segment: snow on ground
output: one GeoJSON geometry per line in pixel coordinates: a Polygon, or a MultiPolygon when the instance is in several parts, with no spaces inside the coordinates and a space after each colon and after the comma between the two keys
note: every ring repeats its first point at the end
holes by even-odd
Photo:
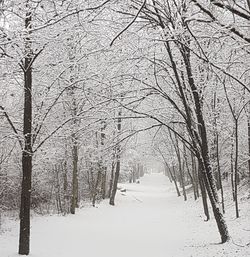
{"type": "MultiPolygon", "coordinates": [[[[32,219],[31,240],[31,257],[149,257],[216,257],[245,257],[250,256],[250,245],[246,246],[250,241],[250,207],[246,200],[241,207],[241,218],[236,220],[233,212],[233,207],[228,206],[232,211],[228,213],[227,220],[232,238],[231,242],[219,245],[220,239],[214,220],[205,223],[200,202],[195,202],[191,199],[187,202],[183,201],[181,197],[177,198],[173,187],[162,174],[151,174],[142,178],[140,184],[125,184],[121,185],[127,192],[117,192],[116,206],[109,206],[107,201],[103,201],[97,208],[81,208],[76,215],[36,217],[32,219]]],[[[7,225],[10,227],[8,231],[0,235],[0,257],[16,257],[18,238],[18,223],[13,221],[7,225]]]]}

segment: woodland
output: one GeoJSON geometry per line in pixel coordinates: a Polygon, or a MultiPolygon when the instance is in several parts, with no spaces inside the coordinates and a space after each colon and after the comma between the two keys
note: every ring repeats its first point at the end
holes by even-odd
{"type": "Polygon", "coordinates": [[[106,198],[112,207],[116,204],[116,195],[120,182],[139,183],[140,178],[155,169],[161,169],[176,190],[176,196],[188,200],[190,194],[194,200],[202,199],[201,208],[207,221],[213,218],[215,222],[214,230],[218,231],[222,243],[230,242],[230,232],[224,217],[228,200],[233,205],[236,219],[241,219],[239,189],[244,187],[249,201],[250,157],[250,0],[49,0],[0,0],[0,203],[0,229],[5,216],[13,212],[18,213],[20,221],[18,254],[30,255],[30,241],[31,213],[42,215],[49,214],[74,215],[87,202],[95,206],[106,198]],[[225,185],[231,197],[225,201],[225,185]]]}

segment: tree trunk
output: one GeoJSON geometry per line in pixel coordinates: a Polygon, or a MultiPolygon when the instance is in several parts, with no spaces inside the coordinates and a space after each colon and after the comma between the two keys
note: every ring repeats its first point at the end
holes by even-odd
{"type": "MultiPolygon", "coordinates": [[[[116,170],[114,176],[114,181],[113,183],[111,195],[109,203],[111,205],[115,205],[115,197],[117,189],[118,182],[120,173],[120,157],[121,147],[119,142],[117,147],[116,154],[116,170]]],[[[118,139],[121,132],[121,109],[118,114],[117,128],[118,132],[118,139]]]]}
{"type": "Polygon", "coordinates": [[[63,164],[62,163],[63,177],[63,190],[64,198],[63,198],[64,200],[63,205],[64,203],[63,209],[64,215],[69,212],[68,193],[68,186],[67,169],[67,163],[65,160],[63,164]]]}
{"type": "Polygon", "coordinates": [[[221,191],[221,199],[222,209],[223,213],[225,213],[224,196],[224,189],[222,183],[222,177],[220,167],[219,150],[219,137],[217,132],[216,135],[217,133],[216,138],[216,155],[217,165],[217,169],[218,177],[219,187],[221,191]]]}
{"type": "Polygon", "coordinates": [[[190,178],[193,189],[194,197],[195,201],[197,199],[196,188],[195,179],[193,175],[193,173],[192,175],[189,168],[187,156],[185,143],[183,143],[183,153],[185,162],[184,162],[186,165],[187,171],[190,178]]]}
{"type": "Polygon", "coordinates": [[[70,210],[71,214],[75,214],[75,210],[78,206],[78,180],[77,176],[78,170],[78,149],[76,141],[75,135],[73,135],[73,147],[72,151],[73,165],[72,184],[72,188],[71,203],[71,208],[70,210]]]}
{"type": "Polygon", "coordinates": [[[191,154],[192,166],[192,173],[195,185],[197,198],[199,198],[200,194],[199,196],[199,181],[197,169],[196,162],[195,158],[193,154],[191,154]]]}
{"type": "Polygon", "coordinates": [[[238,180],[239,182],[238,173],[238,120],[235,120],[235,169],[234,176],[235,174],[234,181],[234,188],[235,204],[236,218],[239,218],[239,214],[238,201],[238,180]]]}
{"type": "Polygon", "coordinates": [[[172,177],[170,174],[170,172],[168,167],[165,163],[164,168],[164,172],[165,176],[167,176],[169,180],[170,184],[171,183],[173,182],[172,177]]]}
{"type": "Polygon", "coordinates": [[[55,164],[54,173],[55,171],[56,189],[56,195],[57,209],[58,213],[62,213],[63,211],[61,197],[60,182],[59,174],[60,172],[60,166],[56,165],[55,164]]]}
{"type": "Polygon", "coordinates": [[[22,176],[21,195],[20,218],[19,250],[19,255],[28,255],[30,250],[30,213],[31,191],[32,167],[32,60],[30,32],[31,24],[31,13],[27,12],[25,20],[25,29],[28,31],[25,40],[25,46],[26,54],[24,62],[24,107],[23,126],[24,144],[24,148],[22,152],[22,170],[23,178],[22,176]]]}
{"type": "Polygon", "coordinates": [[[102,174],[102,199],[105,199],[106,197],[106,181],[107,171],[105,166],[102,174]]]}
{"type": "Polygon", "coordinates": [[[105,132],[104,132],[107,125],[105,121],[102,122],[101,133],[101,147],[102,145],[101,154],[101,161],[102,177],[102,182],[101,187],[102,195],[102,199],[105,199],[106,197],[106,182],[107,172],[107,168],[105,164],[104,166],[103,155],[104,155],[103,152],[103,148],[105,144],[105,132]]]}
{"type": "Polygon", "coordinates": [[[95,183],[94,184],[92,199],[92,206],[95,207],[97,194],[98,192],[98,186],[100,182],[101,178],[101,174],[102,176],[100,167],[99,165],[98,169],[97,178],[95,183]]]}
{"type": "Polygon", "coordinates": [[[200,169],[200,165],[199,164],[198,173],[199,173],[198,178],[201,192],[202,200],[203,205],[204,213],[207,219],[205,220],[208,221],[210,219],[209,210],[208,208],[207,197],[206,191],[203,179],[202,172],[200,169]]]}
{"type": "Polygon", "coordinates": [[[181,194],[177,183],[176,174],[175,168],[176,167],[172,166],[173,172],[171,172],[171,169],[170,171],[172,175],[172,176],[175,186],[177,194],[178,197],[182,195],[181,194]]]}
{"type": "Polygon", "coordinates": [[[222,243],[223,243],[229,240],[229,235],[228,231],[223,215],[220,210],[219,206],[218,197],[214,176],[211,168],[209,156],[207,136],[206,127],[203,117],[202,110],[202,105],[198,89],[195,84],[192,72],[190,60],[190,50],[187,46],[183,46],[182,53],[183,57],[187,74],[188,80],[192,93],[194,99],[195,107],[195,111],[198,123],[199,129],[200,139],[201,137],[200,147],[201,151],[196,153],[200,155],[200,163],[203,167],[202,168],[202,174],[203,178],[213,211],[214,215],[217,225],[221,238],[222,243]]]}
{"type": "Polygon", "coordinates": [[[166,168],[167,168],[170,175],[171,179],[174,183],[178,198],[180,196],[181,196],[178,186],[174,170],[174,165],[173,167],[173,171],[172,173],[171,168],[167,162],[163,154],[159,148],[159,153],[160,153],[164,161],[166,168]]]}
{"type": "Polygon", "coordinates": [[[113,159],[111,166],[111,175],[109,185],[109,189],[108,196],[110,199],[111,196],[113,184],[114,178],[114,172],[115,166],[115,162],[113,159]]]}
{"type": "Polygon", "coordinates": [[[186,189],[185,190],[184,175],[184,171],[182,169],[182,165],[180,151],[179,147],[178,140],[177,136],[175,134],[175,141],[173,138],[170,129],[169,132],[170,138],[174,147],[178,162],[179,170],[179,175],[180,181],[179,179],[180,185],[182,188],[184,200],[185,201],[187,200],[186,189]]]}
{"type": "MultiPolygon", "coordinates": [[[[109,204],[111,205],[115,205],[115,197],[117,189],[118,182],[120,173],[120,157],[118,153],[117,155],[116,170],[115,172],[113,185],[110,199],[109,204]]],[[[117,152],[119,152],[118,150],[117,152]]]]}
{"type": "Polygon", "coordinates": [[[233,150],[234,146],[233,139],[232,140],[231,148],[230,159],[230,168],[231,174],[230,172],[231,185],[232,193],[233,201],[235,201],[235,196],[234,181],[234,170],[233,155],[233,150]]]}

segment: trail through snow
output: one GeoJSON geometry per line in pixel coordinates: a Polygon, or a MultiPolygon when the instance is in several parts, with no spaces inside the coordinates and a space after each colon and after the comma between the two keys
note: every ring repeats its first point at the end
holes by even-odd
{"type": "MultiPolygon", "coordinates": [[[[107,201],[103,201],[97,208],[81,208],[76,215],[60,216],[35,217],[32,221],[31,238],[31,257],[177,257],[232,256],[250,256],[249,247],[243,249],[231,243],[224,245],[218,244],[220,240],[214,221],[207,222],[203,221],[201,206],[197,203],[190,204],[191,200],[185,204],[181,198],[177,198],[172,186],[162,174],[145,175],[140,184],[125,184],[120,186],[127,189],[125,193],[117,192],[116,207],[109,206],[107,201]]],[[[16,257],[18,238],[18,223],[16,222],[14,228],[0,236],[0,257],[16,257]]]]}

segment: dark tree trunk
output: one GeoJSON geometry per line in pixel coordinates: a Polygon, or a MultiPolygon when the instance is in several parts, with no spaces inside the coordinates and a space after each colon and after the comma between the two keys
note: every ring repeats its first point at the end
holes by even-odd
{"type": "MultiPolygon", "coordinates": [[[[24,144],[24,148],[22,152],[22,170],[23,178],[22,176],[21,195],[20,218],[19,252],[20,255],[28,255],[30,250],[30,213],[31,191],[32,167],[32,62],[31,43],[30,34],[31,33],[27,32],[28,34],[25,40],[26,56],[24,62],[24,107],[23,126],[24,144]]],[[[25,27],[28,31],[31,27],[31,13],[27,12],[25,22],[25,27]]]]}
{"type": "Polygon", "coordinates": [[[103,148],[105,144],[105,137],[106,137],[105,133],[105,129],[107,125],[105,121],[102,122],[101,133],[101,147],[102,145],[101,153],[102,151],[101,160],[102,177],[101,189],[102,193],[102,199],[105,199],[106,197],[106,186],[107,168],[105,164],[104,165],[103,157],[104,153],[103,155],[103,148]]]}
{"type": "Polygon", "coordinates": [[[169,131],[169,135],[172,142],[173,146],[174,147],[178,162],[179,170],[179,178],[180,186],[182,187],[182,191],[184,199],[185,202],[187,199],[186,191],[185,187],[184,178],[184,170],[182,170],[182,164],[181,160],[180,151],[179,147],[178,140],[177,136],[175,134],[175,139],[173,139],[170,129],[169,131]]]}
{"type": "Polygon", "coordinates": [[[56,197],[57,209],[58,213],[62,213],[63,212],[62,203],[61,197],[60,180],[59,173],[60,175],[60,167],[59,165],[55,165],[54,169],[55,175],[56,193],[56,197]]]}
{"type": "Polygon", "coordinates": [[[179,167],[180,182],[182,189],[184,200],[185,201],[187,201],[187,197],[185,185],[185,180],[184,167],[184,163],[185,163],[184,161],[182,166],[182,164],[180,151],[177,137],[175,137],[176,141],[176,148],[175,146],[178,161],[179,167]]]}
{"type": "Polygon", "coordinates": [[[195,173],[191,174],[188,163],[188,159],[187,156],[185,143],[183,143],[183,153],[186,166],[188,174],[190,178],[193,190],[194,196],[195,201],[197,199],[196,188],[195,179],[193,175],[195,175],[193,174],[195,173]]]}
{"type": "Polygon", "coordinates": [[[111,175],[109,185],[108,197],[110,198],[111,196],[113,184],[114,178],[115,163],[115,160],[113,160],[111,166],[111,175]]]}
{"type": "Polygon", "coordinates": [[[92,199],[92,206],[95,207],[97,195],[98,193],[98,188],[101,178],[102,173],[101,172],[101,168],[99,165],[98,169],[97,178],[95,183],[94,184],[92,199]]]}
{"type": "Polygon", "coordinates": [[[114,179],[111,195],[109,203],[111,205],[115,205],[115,196],[117,191],[117,187],[120,173],[120,156],[118,155],[117,154],[116,170],[114,175],[114,179]]]}
{"type": "Polygon", "coordinates": [[[239,182],[238,173],[238,120],[235,120],[235,169],[234,176],[235,174],[234,181],[234,188],[235,204],[236,218],[239,218],[239,214],[238,199],[238,180],[239,182]]]}
{"type": "Polygon", "coordinates": [[[222,183],[222,179],[220,167],[219,145],[219,135],[217,127],[217,121],[218,115],[216,115],[217,111],[216,106],[219,101],[218,97],[217,99],[216,91],[214,94],[213,104],[212,109],[213,107],[214,117],[213,121],[214,123],[214,143],[213,150],[214,163],[216,163],[216,172],[215,171],[216,177],[217,189],[220,190],[221,194],[221,201],[222,209],[223,213],[225,213],[224,200],[224,192],[222,183]]]}
{"type": "Polygon", "coordinates": [[[234,144],[232,139],[231,151],[230,156],[230,172],[231,170],[230,174],[231,184],[232,193],[233,201],[235,201],[235,197],[234,182],[234,171],[233,156],[233,152],[234,144]]]}
{"type": "Polygon", "coordinates": [[[200,163],[203,167],[202,168],[202,174],[203,178],[213,211],[222,242],[223,243],[229,240],[229,235],[228,231],[223,215],[220,210],[216,186],[215,181],[211,167],[209,157],[208,145],[206,127],[203,117],[202,110],[202,105],[198,90],[194,81],[191,67],[190,58],[190,49],[186,46],[182,46],[182,53],[184,61],[188,79],[189,84],[192,91],[193,99],[194,97],[195,109],[196,115],[199,126],[199,132],[201,140],[200,144],[201,152],[197,152],[200,156],[200,163]]]}
{"type": "MultiPolygon", "coordinates": [[[[172,181],[174,182],[175,187],[177,194],[178,197],[181,196],[178,186],[177,181],[175,176],[175,172],[173,172],[172,173],[171,168],[167,162],[163,154],[159,148],[159,152],[161,155],[165,164],[165,166],[168,171],[172,181]]],[[[174,165],[173,168],[174,170],[174,165]]]]}
{"type": "Polygon", "coordinates": [[[179,190],[177,182],[175,169],[173,165],[172,167],[173,171],[172,173],[170,168],[170,173],[172,176],[175,186],[178,198],[180,196],[181,196],[180,190],[179,190]]]}
{"type": "Polygon", "coordinates": [[[67,169],[67,163],[66,161],[62,164],[63,176],[63,192],[64,196],[63,201],[63,206],[64,204],[63,209],[64,215],[69,212],[69,208],[68,197],[69,199],[68,192],[68,186],[67,169]]]}
{"type": "Polygon", "coordinates": [[[165,176],[167,176],[169,180],[170,184],[171,183],[173,182],[172,177],[170,174],[170,172],[168,167],[165,163],[164,168],[164,172],[165,176]]]}
{"type": "Polygon", "coordinates": [[[72,189],[71,202],[71,206],[70,210],[71,214],[75,214],[75,210],[78,206],[78,180],[77,176],[78,170],[78,149],[76,141],[76,138],[74,134],[73,136],[73,147],[72,151],[73,165],[72,184],[72,189]]]}
{"type": "Polygon", "coordinates": [[[199,198],[200,194],[199,196],[199,180],[198,175],[196,162],[195,158],[193,154],[191,154],[192,166],[192,172],[195,185],[197,198],[199,198]]]}
{"type": "Polygon", "coordinates": [[[107,171],[105,166],[102,174],[102,199],[105,199],[106,197],[106,181],[107,171]]]}
{"type": "Polygon", "coordinates": [[[221,192],[221,199],[222,209],[223,213],[225,213],[224,198],[224,189],[222,183],[222,177],[220,167],[219,150],[219,137],[217,132],[216,139],[216,151],[217,167],[218,177],[219,185],[221,192]]]}
{"type": "MultiPolygon", "coordinates": [[[[164,44],[168,53],[171,64],[171,67],[174,73],[176,84],[176,88],[178,88],[180,97],[185,110],[185,115],[182,116],[185,120],[189,134],[191,138],[194,149],[200,165],[202,165],[202,177],[212,206],[215,219],[221,238],[222,243],[223,243],[229,240],[229,234],[223,215],[220,211],[214,175],[211,169],[206,128],[202,111],[202,98],[196,85],[194,79],[191,66],[190,57],[191,50],[189,45],[191,41],[187,34],[179,39],[175,41],[175,37],[173,37],[173,43],[180,51],[183,60],[177,62],[183,62],[185,70],[186,76],[183,75],[182,66],[179,70],[172,54],[171,43],[169,40],[164,40],[164,44]],[[194,105],[194,112],[190,110],[190,101],[192,101],[194,105]],[[188,83],[189,88],[187,90],[186,80],[188,83]],[[181,77],[179,74],[181,71],[181,77]]],[[[167,38],[166,31],[166,25],[156,9],[154,15],[158,20],[156,24],[162,28],[167,38]]],[[[183,17],[182,21],[183,27],[186,31],[190,30],[183,17]]],[[[175,108],[180,113],[182,113],[175,104],[170,101],[175,108]]],[[[183,11],[186,11],[184,6],[183,11]]],[[[150,17],[149,13],[148,17],[150,17]]]]}
{"type": "MultiPolygon", "coordinates": [[[[115,197],[117,189],[118,182],[120,173],[120,157],[121,147],[119,142],[116,151],[116,170],[114,175],[114,179],[113,183],[112,190],[109,203],[111,205],[115,205],[115,197]]],[[[119,111],[118,116],[117,126],[118,136],[120,135],[121,131],[121,111],[119,111]]]]}
{"type": "Polygon", "coordinates": [[[206,217],[206,221],[207,221],[211,218],[210,217],[208,206],[207,199],[207,195],[203,179],[202,172],[200,169],[200,164],[198,170],[199,175],[198,176],[199,182],[201,193],[202,201],[203,205],[204,213],[206,217]]]}

